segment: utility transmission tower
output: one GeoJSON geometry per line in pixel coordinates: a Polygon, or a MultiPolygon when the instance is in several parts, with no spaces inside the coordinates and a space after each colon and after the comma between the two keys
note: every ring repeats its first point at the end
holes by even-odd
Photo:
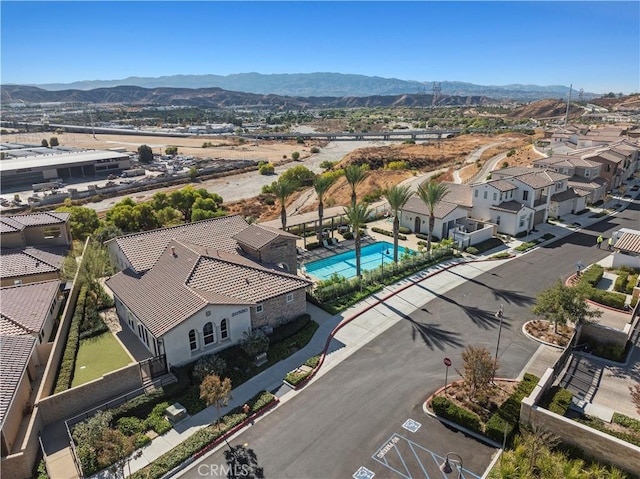
{"type": "Polygon", "coordinates": [[[579,91],[579,95],[578,99],[581,103],[583,101],[584,97],[584,90],[582,87],[579,91]]]}
{"type": "Polygon", "coordinates": [[[572,85],[571,83],[570,88],[567,103],[566,113],[565,118],[564,125],[566,128],[568,121],[569,112],[571,97],[572,89],[572,85]]]}
{"type": "Polygon", "coordinates": [[[432,101],[432,106],[434,106],[437,104],[437,100],[441,92],[441,82],[435,82],[434,80],[432,87],[432,96],[433,94],[432,101]]]}

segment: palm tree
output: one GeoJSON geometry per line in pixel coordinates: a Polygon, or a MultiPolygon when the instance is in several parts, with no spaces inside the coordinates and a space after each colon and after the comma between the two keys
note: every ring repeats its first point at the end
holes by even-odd
{"type": "Polygon", "coordinates": [[[344,170],[345,177],[350,186],[352,191],[351,200],[351,207],[353,208],[356,204],[356,189],[358,185],[362,183],[368,174],[367,168],[363,166],[359,165],[349,165],[344,170]]]}
{"type": "Polygon", "coordinates": [[[281,213],[282,229],[285,230],[286,226],[286,201],[289,196],[294,192],[294,185],[289,181],[280,179],[272,183],[271,188],[272,192],[275,194],[279,201],[281,206],[281,213]]]}
{"type": "Polygon", "coordinates": [[[360,203],[352,206],[344,207],[344,211],[353,229],[355,237],[356,270],[357,277],[361,279],[361,244],[360,229],[366,222],[370,215],[371,211],[368,205],[360,203]]]}
{"type": "Polygon", "coordinates": [[[385,191],[383,195],[387,201],[391,210],[393,211],[394,217],[393,223],[394,257],[394,263],[398,263],[398,246],[399,224],[398,211],[405,205],[412,195],[408,186],[404,186],[394,185],[393,187],[385,191]]]}
{"type": "Polygon", "coordinates": [[[435,208],[442,200],[448,192],[448,189],[445,184],[436,182],[432,180],[419,186],[417,191],[418,195],[428,208],[429,214],[429,225],[427,247],[427,251],[430,252],[431,250],[432,235],[435,224],[435,208]]]}
{"type": "Polygon", "coordinates": [[[324,196],[327,192],[331,185],[335,182],[336,178],[335,176],[325,175],[319,175],[314,178],[313,183],[313,187],[318,197],[319,202],[318,209],[318,215],[319,221],[317,233],[318,238],[318,242],[322,242],[323,215],[324,205],[324,196]]]}

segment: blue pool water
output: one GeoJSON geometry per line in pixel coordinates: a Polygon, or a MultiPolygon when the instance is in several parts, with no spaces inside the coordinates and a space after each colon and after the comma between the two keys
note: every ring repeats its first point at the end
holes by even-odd
{"type": "MultiPolygon", "coordinates": [[[[329,278],[335,273],[348,279],[356,276],[356,264],[355,251],[353,250],[309,263],[305,265],[306,272],[317,279],[324,280],[329,278]]],[[[382,263],[386,264],[393,263],[393,244],[386,242],[378,242],[361,248],[361,271],[373,270],[380,267],[382,263]]],[[[407,248],[400,246],[398,248],[399,259],[407,248]]]]}

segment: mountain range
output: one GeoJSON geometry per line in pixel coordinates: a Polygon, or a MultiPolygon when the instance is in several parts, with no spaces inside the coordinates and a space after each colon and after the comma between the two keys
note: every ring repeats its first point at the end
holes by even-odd
{"type": "MultiPolygon", "coordinates": [[[[440,88],[440,95],[470,97],[486,97],[498,100],[530,101],[548,98],[567,98],[570,87],[559,85],[544,86],[515,84],[498,86],[494,85],[489,86],[455,81],[427,82],[351,74],[333,73],[264,74],[256,73],[240,73],[223,76],[210,74],[200,75],[176,75],[156,77],[132,77],[116,80],[79,81],[71,83],[39,84],[31,85],[47,91],[78,90],[84,91],[123,86],[135,86],[145,88],[175,88],[204,89],[219,88],[224,90],[262,95],[276,95],[296,97],[345,97],[388,96],[408,94],[432,94],[435,86],[440,88]]],[[[584,100],[601,96],[593,93],[583,93],[584,100]]]]}

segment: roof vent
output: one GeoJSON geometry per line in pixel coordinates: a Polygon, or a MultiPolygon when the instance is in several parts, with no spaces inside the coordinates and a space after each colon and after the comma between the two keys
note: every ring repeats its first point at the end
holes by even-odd
{"type": "Polygon", "coordinates": [[[175,247],[173,246],[171,246],[171,252],[174,257],[176,256],[175,247]]]}

